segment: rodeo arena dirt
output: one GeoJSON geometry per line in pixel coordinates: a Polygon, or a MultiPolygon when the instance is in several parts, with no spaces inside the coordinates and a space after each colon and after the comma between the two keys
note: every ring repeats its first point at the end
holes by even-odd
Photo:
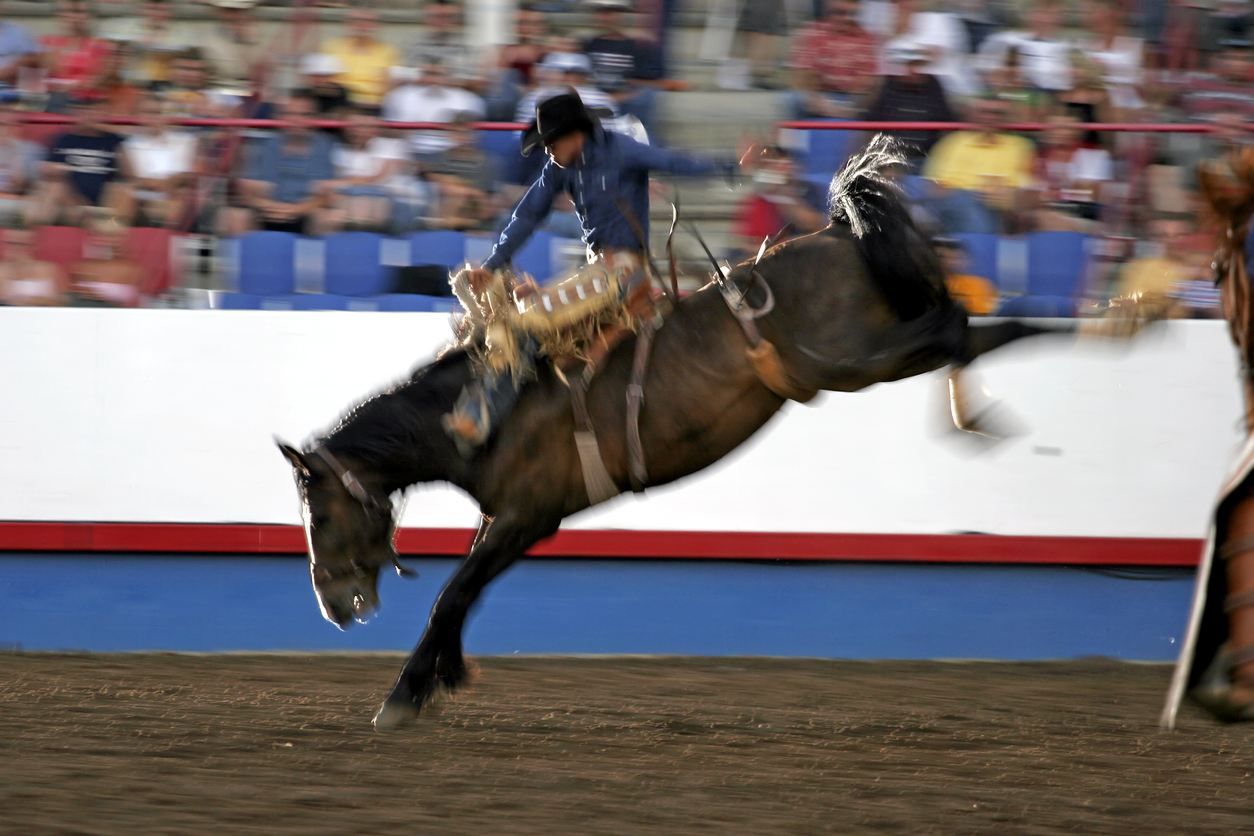
{"type": "Polygon", "coordinates": [[[1233,5],[966,0],[919,9],[906,0],[402,0],[369,5],[322,2],[9,2],[0,16],[0,836],[240,833],[1237,834],[1254,824],[1254,291],[1254,15],[1233,5]]]}

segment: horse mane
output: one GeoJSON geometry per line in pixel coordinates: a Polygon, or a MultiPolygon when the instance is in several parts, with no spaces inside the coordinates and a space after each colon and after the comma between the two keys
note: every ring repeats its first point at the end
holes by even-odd
{"type": "MultiPolygon", "coordinates": [[[[1205,161],[1198,166],[1198,178],[1199,190],[1205,205],[1205,219],[1216,227],[1216,231],[1224,240],[1220,241],[1221,246],[1230,244],[1226,239],[1229,229],[1244,233],[1254,215],[1254,147],[1247,147],[1231,153],[1224,161],[1205,161]]],[[[1230,243],[1239,250],[1245,244],[1243,240],[1230,243]]]]}
{"type": "Polygon", "coordinates": [[[443,352],[433,361],[415,369],[408,378],[367,398],[347,411],[326,434],[316,438],[314,444],[324,444],[337,455],[345,455],[383,466],[393,463],[409,462],[432,445],[432,439],[446,439],[440,424],[440,417],[451,409],[463,386],[471,377],[469,357],[463,349],[451,349],[443,352]]]}
{"type": "Polygon", "coordinates": [[[850,158],[832,180],[828,195],[830,218],[835,223],[848,226],[853,234],[856,245],[873,279],[897,315],[904,320],[911,320],[934,308],[949,303],[949,298],[944,281],[945,273],[938,255],[916,226],[903,202],[900,188],[888,173],[905,165],[906,161],[895,139],[878,133],[864,149],[850,158]]]}

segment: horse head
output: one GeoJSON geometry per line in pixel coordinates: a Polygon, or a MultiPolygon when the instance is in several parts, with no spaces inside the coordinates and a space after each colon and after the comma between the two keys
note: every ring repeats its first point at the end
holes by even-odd
{"type": "Polygon", "coordinates": [[[393,543],[396,522],[391,501],[374,495],[322,445],[305,453],[279,442],[278,447],[292,466],[301,501],[312,583],[323,616],[343,630],[355,620],[364,623],[379,604],[377,585],[380,566],[394,565],[402,575],[410,572],[401,567],[393,543]]]}

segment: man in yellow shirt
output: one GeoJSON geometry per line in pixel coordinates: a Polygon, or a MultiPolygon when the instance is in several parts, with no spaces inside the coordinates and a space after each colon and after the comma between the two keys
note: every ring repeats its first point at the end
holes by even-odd
{"type": "Polygon", "coordinates": [[[390,68],[401,64],[399,52],[394,46],[375,37],[378,26],[377,12],[371,8],[352,7],[346,13],[345,20],[349,33],[348,37],[329,39],[322,44],[320,52],[334,56],[339,60],[342,71],[335,80],[346,87],[355,104],[378,108],[387,89],[390,68]]]}
{"type": "Polygon", "coordinates": [[[1116,296],[1143,294],[1151,299],[1170,302],[1169,316],[1213,315],[1215,314],[1191,310],[1192,306],[1184,302],[1185,291],[1197,280],[1204,279],[1206,285],[1210,282],[1206,254],[1189,250],[1190,222],[1175,218],[1162,218],[1150,221],[1151,239],[1161,246],[1161,255],[1135,259],[1125,264],[1119,274],[1116,296]]]}
{"type": "Polygon", "coordinates": [[[1006,232],[1008,217],[1019,204],[1019,191],[1031,185],[1035,156],[1034,145],[1025,138],[1003,131],[1000,127],[1007,115],[1007,103],[995,98],[981,98],[971,103],[970,118],[979,128],[951,132],[932,148],[922,170],[923,176],[936,182],[940,196],[936,208],[946,232],[1006,232]]]}

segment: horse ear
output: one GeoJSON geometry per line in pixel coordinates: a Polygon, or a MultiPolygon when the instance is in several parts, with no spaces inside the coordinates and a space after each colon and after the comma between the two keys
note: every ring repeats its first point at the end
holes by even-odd
{"type": "Polygon", "coordinates": [[[302,453],[293,447],[275,438],[275,442],[282,454],[296,470],[304,475],[309,475],[311,469],[306,459],[302,453]]]}

